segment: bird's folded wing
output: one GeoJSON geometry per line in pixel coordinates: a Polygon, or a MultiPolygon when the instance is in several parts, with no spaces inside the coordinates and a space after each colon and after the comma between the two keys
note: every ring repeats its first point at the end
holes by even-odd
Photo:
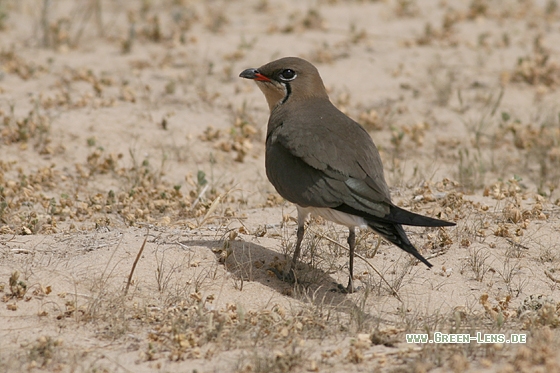
{"type": "Polygon", "coordinates": [[[334,208],[346,204],[366,214],[382,217],[389,213],[391,203],[388,189],[384,180],[379,156],[367,132],[358,133],[360,140],[341,146],[339,138],[329,131],[319,130],[319,135],[304,140],[305,133],[294,137],[290,132],[288,126],[284,125],[276,131],[274,138],[267,146],[267,174],[279,193],[287,199],[302,206],[325,207],[334,208]],[[363,140],[364,135],[369,138],[363,140]]]}

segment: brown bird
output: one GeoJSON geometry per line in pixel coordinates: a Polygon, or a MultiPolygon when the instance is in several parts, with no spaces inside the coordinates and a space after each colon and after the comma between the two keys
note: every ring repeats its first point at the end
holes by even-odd
{"type": "Polygon", "coordinates": [[[355,246],[355,227],[367,226],[389,241],[412,255],[429,267],[433,267],[409,241],[402,225],[435,227],[452,226],[456,224],[413,213],[395,206],[391,201],[389,189],[386,183],[379,153],[372,139],[363,127],[340,111],[331,103],[318,70],[310,63],[300,58],[286,57],[255,68],[247,69],[240,73],[240,77],[254,80],[265,96],[271,111],[267,128],[265,161],[267,177],[280,195],[297,206],[298,222],[296,247],[288,273],[282,276],[285,280],[296,281],[295,267],[301,248],[306,217],[311,213],[349,228],[348,242],[350,251],[348,286],[342,291],[353,292],[353,261],[355,246]]]}

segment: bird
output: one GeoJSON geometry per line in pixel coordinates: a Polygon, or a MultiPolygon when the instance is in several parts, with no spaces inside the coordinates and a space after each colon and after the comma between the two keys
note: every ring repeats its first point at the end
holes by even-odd
{"type": "Polygon", "coordinates": [[[412,255],[427,266],[432,267],[431,263],[422,256],[409,240],[402,226],[446,227],[455,225],[455,223],[420,215],[401,208],[392,203],[389,188],[385,180],[382,162],[379,152],[370,135],[362,126],[342,112],[331,102],[320,74],[314,65],[300,57],[284,57],[265,64],[258,68],[250,68],[239,73],[241,78],[253,80],[264,94],[270,110],[266,133],[265,160],[266,175],[279,194],[286,200],[295,204],[297,209],[297,241],[288,272],[282,274],[282,279],[291,282],[296,282],[296,263],[300,254],[307,217],[312,214],[348,227],[349,265],[349,279],[346,288],[339,284],[339,290],[345,293],[355,292],[353,276],[356,239],[355,228],[366,226],[385,239],[412,255]]]}

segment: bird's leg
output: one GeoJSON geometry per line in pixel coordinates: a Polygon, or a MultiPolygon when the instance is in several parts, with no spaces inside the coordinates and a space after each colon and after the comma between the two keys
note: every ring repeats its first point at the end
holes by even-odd
{"type": "Polygon", "coordinates": [[[304,235],[304,224],[300,224],[302,225],[298,225],[297,234],[297,239],[296,246],[289,269],[287,275],[288,280],[295,283],[297,279],[296,278],[295,271],[296,263],[301,251],[301,246],[304,235]]]}
{"type": "Polygon", "coordinates": [[[297,238],[295,250],[290,265],[288,272],[281,272],[276,269],[272,268],[271,269],[276,275],[280,280],[296,284],[297,280],[295,272],[295,268],[301,251],[301,245],[304,237],[305,227],[305,221],[307,217],[308,213],[304,209],[297,206],[298,214],[298,219],[297,238]]]}
{"type": "Polygon", "coordinates": [[[335,288],[330,291],[336,292],[345,293],[343,294],[352,293],[356,290],[355,289],[353,283],[353,265],[355,248],[356,240],[355,231],[355,227],[349,227],[349,235],[347,240],[349,247],[349,277],[348,284],[346,288],[341,284],[337,284],[335,288]]]}
{"type": "Polygon", "coordinates": [[[353,280],[353,266],[355,246],[356,242],[355,227],[350,227],[349,230],[349,235],[347,240],[349,247],[349,279],[348,284],[346,290],[347,293],[353,293],[354,291],[353,280]]]}

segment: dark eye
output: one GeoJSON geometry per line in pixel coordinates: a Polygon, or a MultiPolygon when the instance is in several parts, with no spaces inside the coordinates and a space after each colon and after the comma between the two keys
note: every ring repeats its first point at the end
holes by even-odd
{"type": "Polygon", "coordinates": [[[284,69],[279,75],[280,79],[284,81],[288,81],[292,80],[296,77],[296,73],[291,69],[284,69]]]}

